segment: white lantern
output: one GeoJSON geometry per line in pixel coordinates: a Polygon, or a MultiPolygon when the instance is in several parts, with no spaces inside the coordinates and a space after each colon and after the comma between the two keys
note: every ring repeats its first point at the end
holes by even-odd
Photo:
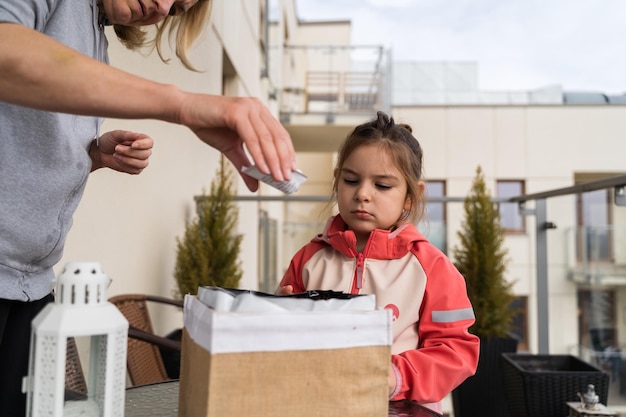
{"type": "Polygon", "coordinates": [[[109,281],[98,262],[74,262],[67,264],[57,280],[54,303],[49,304],[32,322],[32,334],[30,352],[29,375],[25,378],[24,391],[27,395],[27,417],[87,416],[110,417],[123,417],[125,404],[126,358],[128,322],[117,308],[107,301],[106,290],[109,281]],[[74,401],[64,401],[65,389],[66,351],[67,341],[69,337],[84,338],[90,341],[90,355],[87,376],[87,395],[85,399],[74,401]]]}

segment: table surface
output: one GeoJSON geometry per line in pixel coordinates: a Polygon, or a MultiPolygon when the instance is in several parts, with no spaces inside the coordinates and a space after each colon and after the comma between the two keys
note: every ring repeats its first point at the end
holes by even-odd
{"type": "MultiPolygon", "coordinates": [[[[179,384],[177,380],[169,382],[133,387],[126,390],[126,402],[125,417],[153,417],[158,415],[160,417],[178,417],[178,400],[179,384]]],[[[389,412],[388,417],[441,417],[441,415],[416,404],[404,401],[389,402],[389,412]]]]}

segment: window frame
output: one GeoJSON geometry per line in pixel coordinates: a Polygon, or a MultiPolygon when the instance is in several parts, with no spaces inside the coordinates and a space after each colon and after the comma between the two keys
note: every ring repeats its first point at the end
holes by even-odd
{"type": "Polygon", "coordinates": [[[511,331],[518,340],[518,346],[517,348],[518,352],[529,352],[529,343],[528,338],[529,334],[528,327],[529,329],[528,310],[528,296],[524,295],[518,295],[512,303],[511,307],[515,309],[519,309],[516,313],[511,324],[511,331]],[[519,326],[516,324],[519,323],[519,326]]]}
{"type": "MultiPolygon", "coordinates": [[[[447,184],[446,180],[440,179],[430,179],[424,181],[425,185],[426,199],[424,210],[424,217],[419,221],[417,226],[420,231],[424,231],[424,228],[430,232],[430,219],[428,215],[428,207],[432,205],[440,205],[441,209],[441,220],[443,227],[443,241],[440,246],[435,244],[442,252],[447,253],[448,248],[447,225],[447,203],[443,201],[432,202],[430,198],[431,196],[429,192],[429,184],[434,184],[441,185],[441,195],[436,195],[435,198],[442,198],[447,196],[447,184]],[[424,226],[420,228],[420,224],[424,224],[424,226]]],[[[427,233],[422,232],[426,235],[427,233]]],[[[435,242],[430,242],[434,244],[435,242]]]]}
{"type": "MultiPolygon", "coordinates": [[[[506,234],[526,234],[526,222],[525,216],[519,213],[517,203],[502,202],[498,204],[498,209],[500,217],[500,223],[503,229],[506,234]],[[517,214],[516,215],[520,220],[520,227],[509,227],[505,222],[505,216],[503,216],[503,207],[511,207],[514,206],[517,214]]],[[[496,182],[496,192],[498,197],[503,197],[503,198],[520,196],[525,194],[525,181],[517,179],[498,179],[496,182]],[[505,184],[519,184],[520,191],[514,195],[502,195],[500,191],[500,186],[505,184]]]]}

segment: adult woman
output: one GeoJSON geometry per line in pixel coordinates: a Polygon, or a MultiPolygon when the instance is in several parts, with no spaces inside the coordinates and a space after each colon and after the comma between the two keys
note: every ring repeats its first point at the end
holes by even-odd
{"type": "MultiPolygon", "coordinates": [[[[89,172],[104,167],[135,175],[146,167],[154,140],[144,134],[119,130],[99,134],[100,117],[135,119],[157,119],[187,126],[204,142],[225,154],[238,170],[250,162],[244,150],[245,145],[258,168],[279,180],[288,178],[295,167],[295,154],[288,134],[258,99],[227,97],[191,93],[124,72],[107,65],[105,25],[113,24],[118,37],[129,47],[136,48],[153,43],[160,53],[160,38],[175,34],[177,56],[187,67],[191,67],[186,51],[207,21],[209,0],[3,0],[0,4],[0,147],[0,314],[0,404],[4,416],[24,415],[24,397],[20,394],[21,378],[26,374],[30,321],[50,299],[53,276],[52,268],[60,258],[74,211],[82,195],[89,172]],[[157,24],[156,39],[149,39],[140,27],[157,24]]],[[[247,186],[255,191],[259,183],[244,175],[247,186]]]]}

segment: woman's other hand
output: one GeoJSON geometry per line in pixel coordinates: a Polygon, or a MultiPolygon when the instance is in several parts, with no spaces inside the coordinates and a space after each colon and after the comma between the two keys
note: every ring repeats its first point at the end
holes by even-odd
{"type": "Polygon", "coordinates": [[[92,160],[92,171],[104,167],[112,169],[120,172],[132,174],[140,174],[148,165],[148,160],[151,155],[154,142],[152,138],[144,134],[121,130],[116,130],[102,134],[96,144],[96,140],[92,143],[89,150],[89,154],[92,160]]]}

